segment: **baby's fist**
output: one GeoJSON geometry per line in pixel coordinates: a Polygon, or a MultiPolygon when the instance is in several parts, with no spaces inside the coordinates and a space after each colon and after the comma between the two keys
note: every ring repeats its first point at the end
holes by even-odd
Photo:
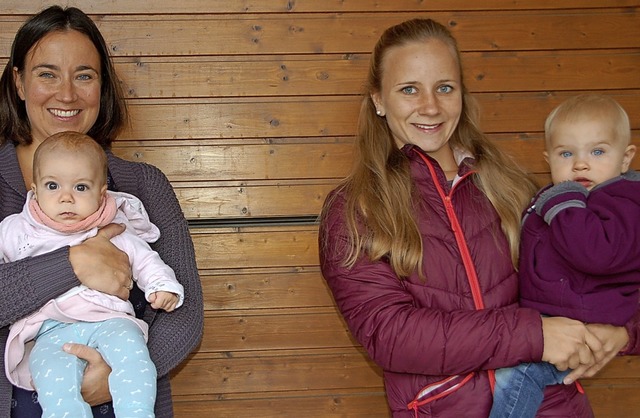
{"type": "Polygon", "coordinates": [[[176,307],[179,301],[179,296],[173,293],[162,291],[152,293],[149,297],[149,302],[151,303],[151,307],[155,309],[161,309],[167,312],[172,312],[176,307]]]}

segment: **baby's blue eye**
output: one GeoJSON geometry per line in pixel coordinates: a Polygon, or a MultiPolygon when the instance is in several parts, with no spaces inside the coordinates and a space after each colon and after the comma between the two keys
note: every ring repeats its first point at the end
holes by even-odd
{"type": "Polygon", "coordinates": [[[568,151],[564,151],[560,153],[560,156],[563,158],[568,158],[572,156],[572,153],[568,151]]]}
{"type": "Polygon", "coordinates": [[[605,153],[604,150],[600,149],[596,149],[594,150],[593,151],[593,155],[598,156],[600,156],[604,154],[605,153]]]}

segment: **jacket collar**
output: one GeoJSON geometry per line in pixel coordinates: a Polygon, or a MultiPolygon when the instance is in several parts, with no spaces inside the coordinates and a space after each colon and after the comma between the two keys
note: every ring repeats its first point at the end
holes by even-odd
{"type": "MultiPolygon", "coordinates": [[[[475,160],[472,153],[462,148],[453,148],[454,157],[458,167],[458,172],[452,183],[456,183],[462,178],[474,170],[475,160]]],[[[422,162],[421,158],[416,153],[421,154],[431,161],[437,168],[437,170],[444,178],[444,174],[441,169],[437,161],[430,156],[419,147],[412,144],[406,144],[401,150],[409,159],[422,162]]]]}

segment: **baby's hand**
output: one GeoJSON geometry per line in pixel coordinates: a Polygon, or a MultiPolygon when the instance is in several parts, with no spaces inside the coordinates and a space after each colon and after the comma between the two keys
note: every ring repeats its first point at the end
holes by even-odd
{"type": "Polygon", "coordinates": [[[170,292],[158,291],[150,294],[149,299],[152,308],[165,310],[167,312],[172,312],[175,308],[178,303],[179,299],[178,295],[170,292]]]}

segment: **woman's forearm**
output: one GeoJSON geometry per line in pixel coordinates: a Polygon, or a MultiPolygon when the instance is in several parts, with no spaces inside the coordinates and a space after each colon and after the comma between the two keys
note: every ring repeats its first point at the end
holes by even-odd
{"type": "Polygon", "coordinates": [[[3,296],[0,300],[0,326],[4,327],[29,314],[42,306],[48,301],[55,298],[80,283],[74,273],[69,260],[69,247],[64,247],[45,254],[9,263],[0,264],[0,281],[2,282],[3,296]]]}

